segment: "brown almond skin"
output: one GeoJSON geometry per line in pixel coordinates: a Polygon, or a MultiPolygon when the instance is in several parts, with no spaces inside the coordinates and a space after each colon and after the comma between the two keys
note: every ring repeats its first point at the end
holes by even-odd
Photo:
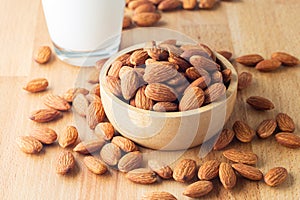
{"type": "Polygon", "coordinates": [[[107,164],[111,166],[116,166],[121,157],[121,151],[119,147],[112,143],[106,143],[102,148],[100,152],[100,155],[103,161],[107,164]]]}
{"type": "Polygon", "coordinates": [[[95,129],[96,125],[104,120],[105,116],[105,114],[103,106],[101,101],[100,100],[96,100],[92,102],[91,102],[88,108],[86,117],[87,121],[88,124],[91,129],[95,129]]]}
{"type": "Polygon", "coordinates": [[[183,8],[183,9],[190,10],[191,10],[195,8],[197,4],[197,0],[183,0],[183,6],[182,4],[183,8]]]}
{"type": "Polygon", "coordinates": [[[275,132],[277,125],[276,121],[273,119],[265,119],[267,120],[263,120],[259,125],[256,132],[257,132],[257,135],[261,138],[267,138],[273,134],[275,132]]]}
{"type": "Polygon", "coordinates": [[[219,169],[219,177],[221,182],[225,189],[232,189],[236,184],[237,179],[233,169],[230,164],[226,163],[221,163],[219,169]]]}
{"type": "Polygon", "coordinates": [[[223,81],[225,84],[229,82],[231,79],[232,73],[231,69],[227,68],[229,69],[225,69],[221,71],[222,75],[223,81]]]}
{"type": "Polygon", "coordinates": [[[145,4],[145,3],[149,3],[149,1],[145,0],[133,0],[135,1],[130,1],[127,6],[129,9],[134,10],[139,6],[145,4]]]}
{"type": "Polygon", "coordinates": [[[280,61],[283,65],[288,66],[294,66],[299,64],[300,63],[299,59],[287,53],[283,52],[275,52],[273,53],[272,53],[271,57],[272,59],[280,61]]]}
{"type": "Polygon", "coordinates": [[[34,111],[30,114],[29,119],[30,119],[36,122],[43,123],[49,122],[57,119],[61,117],[62,116],[61,112],[58,111],[53,109],[42,109],[34,111]]]}
{"type": "Polygon", "coordinates": [[[271,110],[275,108],[274,104],[268,99],[260,96],[253,96],[249,97],[246,101],[250,106],[257,110],[271,110]]]}
{"type": "Polygon", "coordinates": [[[173,173],[173,169],[172,171],[171,167],[156,160],[148,160],[148,165],[150,169],[154,171],[157,175],[163,179],[168,179],[172,178],[173,173]]]}
{"type": "Polygon", "coordinates": [[[126,154],[119,160],[118,165],[118,169],[122,172],[128,172],[134,169],[141,167],[141,166],[143,159],[142,154],[140,152],[136,151],[132,152],[130,152],[126,154]]]}
{"type": "Polygon", "coordinates": [[[94,132],[97,137],[102,138],[105,140],[111,140],[113,137],[115,133],[115,130],[112,124],[108,122],[102,122],[98,124],[95,128],[94,132]]]}
{"type": "Polygon", "coordinates": [[[285,132],[281,132],[275,135],[275,137],[277,142],[282,145],[289,148],[300,148],[300,138],[299,136],[292,133],[285,132]]]}
{"type": "Polygon", "coordinates": [[[223,98],[227,98],[225,96],[226,92],[226,88],[224,84],[222,83],[215,83],[211,85],[204,91],[205,97],[205,101],[204,103],[206,104],[219,100],[223,98]]]}
{"type": "Polygon", "coordinates": [[[243,72],[239,74],[238,77],[238,90],[242,90],[250,86],[252,82],[253,76],[251,73],[247,72],[243,72]]]}
{"type": "Polygon", "coordinates": [[[119,78],[114,77],[110,76],[106,76],[105,86],[107,87],[112,94],[118,97],[122,97],[122,95],[121,82],[119,78]]]}
{"type": "Polygon", "coordinates": [[[256,69],[262,72],[268,72],[273,71],[277,69],[281,66],[281,62],[277,60],[273,60],[269,59],[270,60],[264,60],[258,63],[255,67],[255,69],[256,69]]]}
{"type": "Polygon", "coordinates": [[[161,14],[152,12],[142,12],[144,13],[139,13],[134,15],[132,18],[133,22],[138,26],[143,27],[147,27],[155,25],[160,19],[161,18],[161,14]]]}
{"type": "Polygon", "coordinates": [[[154,12],[156,11],[156,7],[151,3],[147,3],[140,5],[134,10],[134,14],[136,14],[146,12],[154,12]]]}
{"type": "Polygon", "coordinates": [[[155,173],[149,169],[145,168],[139,168],[128,172],[126,175],[126,179],[127,177],[130,181],[141,184],[151,184],[157,181],[157,177],[155,173]]]}
{"type": "Polygon", "coordinates": [[[196,55],[195,55],[191,57],[190,58],[189,60],[192,65],[196,68],[202,68],[207,71],[212,71],[219,70],[220,66],[215,62],[210,59],[206,58],[202,56],[196,55]]]}
{"type": "Polygon", "coordinates": [[[157,191],[153,192],[148,192],[142,195],[141,200],[177,200],[177,198],[170,193],[168,192],[160,191],[157,191]]]}
{"type": "Polygon", "coordinates": [[[203,0],[199,2],[199,8],[204,9],[212,9],[218,1],[216,0],[203,0]]]}
{"type": "Polygon", "coordinates": [[[129,100],[136,94],[136,92],[140,86],[140,81],[139,76],[137,72],[133,70],[131,70],[123,74],[121,78],[121,88],[122,94],[124,98],[124,99],[129,100]]]}
{"type": "Polygon", "coordinates": [[[84,141],[83,141],[79,143],[74,147],[73,151],[76,152],[83,154],[89,154],[97,151],[103,147],[105,143],[104,139],[92,139],[94,140],[84,141]]]}
{"type": "Polygon", "coordinates": [[[185,91],[183,96],[180,101],[179,105],[179,109],[180,111],[184,111],[191,110],[199,108],[203,105],[205,97],[205,95],[202,89],[198,87],[191,87],[185,91]]]}
{"type": "Polygon", "coordinates": [[[228,149],[230,150],[223,151],[223,156],[232,161],[235,162],[246,164],[252,165],[257,163],[258,157],[257,155],[250,151],[243,151],[235,149],[228,149]]]}
{"type": "Polygon", "coordinates": [[[264,179],[265,183],[270,186],[273,187],[277,186],[281,184],[285,181],[288,176],[288,173],[286,169],[282,167],[275,167],[270,170],[265,174],[264,179]]]}
{"type": "Polygon", "coordinates": [[[207,161],[201,165],[198,171],[198,178],[201,180],[211,180],[217,177],[219,172],[219,168],[220,162],[216,160],[209,160],[211,161],[207,161]]]}
{"type": "Polygon", "coordinates": [[[149,98],[155,101],[162,101],[171,102],[176,100],[177,99],[177,95],[175,91],[170,87],[164,84],[157,83],[153,83],[148,85],[147,84],[145,91],[145,95],[149,98]]]}
{"type": "Polygon", "coordinates": [[[60,134],[58,141],[59,145],[64,148],[68,147],[74,144],[77,140],[78,136],[78,132],[76,127],[72,126],[67,126],[65,130],[60,134]]]}
{"type": "Polygon", "coordinates": [[[177,111],[178,109],[178,105],[176,103],[168,102],[158,102],[154,104],[153,109],[154,111],[159,112],[166,112],[177,111]]]}
{"type": "Polygon", "coordinates": [[[222,56],[228,60],[230,60],[232,56],[232,52],[224,50],[221,50],[216,52],[222,55],[222,56]]]}
{"type": "Polygon", "coordinates": [[[30,133],[30,137],[31,136],[40,141],[41,143],[46,144],[51,144],[55,142],[57,138],[57,135],[55,131],[49,128],[45,127],[40,127],[35,129],[30,133]]]}
{"type": "Polygon", "coordinates": [[[50,60],[52,52],[50,47],[48,46],[43,46],[39,47],[34,53],[34,56],[33,57],[36,62],[40,64],[44,64],[48,62],[50,60]]]}
{"type": "Polygon", "coordinates": [[[174,10],[181,6],[182,4],[182,2],[178,0],[164,0],[159,3],[157,8],[159,9],[157,10],[165,11],[169,11],[174,10]]]}
{"type": "Polygon", "coordinates": [[[206,195],[212,191],[213,187],[213,185],[211,181],[205,181],[201,180],[191,184],[184,190],[183,195],[193,198],[199,198],[206,195]]]}
{"type": "Polygon", "coordinates": [[[255,66],[255,65],[265,59],[260,55],[256,54],[249,54],[247,55],[241,56],[236,58],[235,61],[241,64],[248,66],[255,66]]]}
{"type": "Polygon", "coordinates": [[[72,105],[73,108],[76,113],[83,117],[87,116],[86,115],[89,104],[88,100],[87,99],[84,94],[78,93],[73,100],[72,105]]]}
{"type": "Polygon", "coordinates": [[[228,129],[223,129],[218,139],[214,145],[213,149],[215,150],[219,150],[223,149],[229,145],[233,139],[235,134],[232,130],[228,129]]]}
{"type": "Polygon", "coordinates": [[[232,167],[242,176],[250,180],[257,181],[261,180],[263,177],[263,176],[262,172],[258,169],[252,166],[247,165],[239,163],[234,163],[236,164],[232,164],[232,167]]]}
{"type": "Polygon", "coordinates": [[[114,137],[113,137],[111,142],[117,146],[122,150],[125,152],[131,152],[137,150],[137,147],[134,142],[133,143],[130,139],[120,136],[116,136],[114,137]]]}
{"type": "Polygon", "coordinates": [[[187,182],[193,179],[196,173],[196,167],[197,169],[196,163],[194,160],[188,159],[182,159],[175,167],[173,173],[173,177],[175,181],[182,182],[187,182]]]}
{"type": "Polygon", "coordinates": [[[134,98],[135,98],[135,107],[147,110],[152,110],[153,105],[154,103],[152,99],[148,98],[145,94],[145,90],[146,86],[143,86],[138,89],[134,98]]]}
{"type": "Polygon", "coordinates": [[[35,79],[34,79],[28,82],[23,88],[25,90],[32,93],[36,93],[38,92],[45,91],[47,88],[49,84],[47,79],[45,78],[37,78],[35,79]]]}
{"type": "Polygon", "coordinates": [[[157,83],[166,81],[175,77],[178,73],[176,69],[174,64],[163,64],[159,62],[155,62],[150,64],[149,64],[146,66],[145,73],[143,76],[143,78],[146,82],[150,84],[153,83],[157,83]]]}
{"type": "Polygon", "coordinates": [[[41,142],[33,137],[31,136],[21,136],[16,139],[16,142],[20,149],[25,153],[30,154],[34,154],[38,153],[42,150],[43,146],[41,142]]]}
{"type": "Polygon", "coordinates": [[[277,124],[280,130],[284,132],[294,132],[295,128],[295,124],[293,120],[288,114],[284,113],[279,113],[278,115],[277,113],[276,120],[277,124]]]}
{"type": "Polygon", "coordinates": [[[75,159],[72,153],[68,151],[61,151],[61,152],[58,157],[56,165],[56,173],[59,174],[63,175],[68,173],[69,172],[74,168],[75,164],[75,159]]]}
{"type": "Polygon", "coordinates": [[[42,99],[45,105],[53,109],[55,109],[61,111],[66,111],[70,109],[71,107],[69,103],[64,99],[61,97],[57,95],[51,94],[51,93],[43,96],[42,99]]]}
{"type": "Polygon", "coordinates": [[[254,130],[247,124],[245,122],[237,120],[233,125],[233,130],[235,133],[236,138],[240,141],[245,143],[250,142],[252,141],[256,134],[254,130]]]}
{"type": "Polygon", "coordinates": [[[89,170],[95,174],[100,175],[101,175],[107,172],[107,170],[108,170],[106,165],[101,161],[93,156],[88,156],[84,157],[83,161],[85,165],[89,170]]]}

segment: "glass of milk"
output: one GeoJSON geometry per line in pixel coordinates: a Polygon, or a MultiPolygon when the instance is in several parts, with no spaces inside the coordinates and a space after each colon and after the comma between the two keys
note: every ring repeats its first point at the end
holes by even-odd
{"type": "Polygon", "coordinates": [[[125,4],[125,0],[42,0],[43,9],[49,33],[54,46],[55,51],[58,57],[65,62],[73,65],[82,66],[93,66],[95,62],[103,58],[107,58],[114,54],[118,51],[121,39],[122,24],[125,4]]]}

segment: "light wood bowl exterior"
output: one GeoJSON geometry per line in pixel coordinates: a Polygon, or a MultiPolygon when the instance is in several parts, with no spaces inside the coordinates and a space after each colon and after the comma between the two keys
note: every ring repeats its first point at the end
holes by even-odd
{"type": "Polygon", "coordinates": [[[216,53],[217,57],[225,67],[231,69],[232,73],[232,78],[226,93],[226,98],[202,107],[201,108],[182,112],[157,112],[140,109],[129,105],[119,99],[110,92],[103,84],[108,70],[113,61],[122,54],[133,51],[133,50],[143,48],[145,44],[137,44],[121,51],[116,55],[110,58],[103,67],[100,76],[100,85],[101,97],[105,112],[109,120],[120,134],[145,147],[153,149],[164,150],[181,150],[197,146],[208,140],[219,132],[227,121],[233,110],[235,103],[237,92],[237,73],[231,63],[222,56],[216,53]]]}

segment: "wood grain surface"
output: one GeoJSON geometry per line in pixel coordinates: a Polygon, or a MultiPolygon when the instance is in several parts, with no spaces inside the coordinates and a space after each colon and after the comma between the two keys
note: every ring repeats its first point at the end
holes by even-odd
{"type": "MultiPolygon", "coordinates": [[[[83,156],[74,153],[77,161],[75,170],[67,176],[60,176],[55,173],[55,161],[60,149],[59,145],[48,145],[39,155],[26,155],[17,148],[15,141],[16,136],[27,135],[35,127],[40,125],[28,120],[29,112],[44,107],[40,97],[49,92],[60,94],[75,86],[91,88],[91,84],[87,83],[87,77],[92,70],[88,67],[83,69],[63,63],[54,56],[47,65],[39,65],[32,60],[32,53],[39,45],[51,45],[44,18],[40,1],[22,0],[1,0],[0,13],[0,103],[0,193],[1,199],[116,199],[139,199],[145,192],[154,191],[168,191],[180,199],[190,199],[181,195],[187,185],[170,180],[161,182],[151,185],[140,185],[132,183],[126,179],[124,174],[112,169],[105,176],[97,176],[88,171],[83,164],[83,156]],[[48,79],[50,83],[49,89],[45,92],[34,94],[30,94],[21,89],[29,79],[43,77],[48,79]]],[[[300,1],[296,0],[285,1],[281,0],[239,0],[234,1],[222,1],[214,10],[179,11],[163,13],[161,21],[157,26],[177,30],[202,43],[207,44],[216,50],[227,50],[232,51],[234,57],[250,53],[258,53],[268,59],[273,51],[286,51],[300,58],[300,20],[299,15],[300,1]]],[[[300,135],[300,106],[300,66],[283,68],[271,73],[260,73],[254,69],[234,63],[238,72],[246,71],[252,73],[254,77],[253,84],[245,90],[239,92],[235,109],[226,127],[231,128],[235,120],[239,119],[247,121],[251,127],[256,128],[261,121],[268,118],[274,118],[278,112],[288,113],[294,120],[296,124],[296,134],[300,135]],[[246,98],[252,95],[260,95],[271,99],[276,106],[274,110],[266,112],[255,111],[245,104],[246,98]]],[[[270,187],[262,182],[254,182],[239,178],[236,187],[231,190],[225,190],[216,178],[213,182],[215,187],[212,192],[201,199],[300,199],[300,150],[289,149],[276,143],[275,137],[262,140],[257,138],[251,143],[245,144],[235,141],[230,146],[246,150],[251,150],[258,155],[259,159],[257,166],[264,174],[270,169],[277,166],[285,167],[289,173],[288,179],[281,185],[277,187],[270,187]]],[[[204,158],[199,154],[200,146],[186,151],[160,152],[143,149],[144,155],[144,167],[147,159],[154,158],[171,163],[172,168],[181,158],[191,158],[197,161],[198,167],[205,161],[213,158],[227,162],[220,151],[209,152],[204,158]]],[[[67,112],[61,120],[45,124],[60,133],[68,125],[77,125],[71,112],[67,112]]],[[[125,46],[135,42],[134,38],[127,35],[122,42],[125,46]]],[[[89,131],[80,131],[81,139],[89,136],[89,131]]]]}

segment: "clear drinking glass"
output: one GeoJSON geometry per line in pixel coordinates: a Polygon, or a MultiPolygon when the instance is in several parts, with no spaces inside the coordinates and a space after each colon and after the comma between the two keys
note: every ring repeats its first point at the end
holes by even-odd
{"type": "Polygon", "coordinates": [[[118,51],[121,39],[122,24],[125,4],[125,0],[42,0],[43,8],[49,33],[54,46],[55,51],[58,57],[65,62],[73,65],[84,66],[93,66],[97,60],[109,57],[118,51]]]}

